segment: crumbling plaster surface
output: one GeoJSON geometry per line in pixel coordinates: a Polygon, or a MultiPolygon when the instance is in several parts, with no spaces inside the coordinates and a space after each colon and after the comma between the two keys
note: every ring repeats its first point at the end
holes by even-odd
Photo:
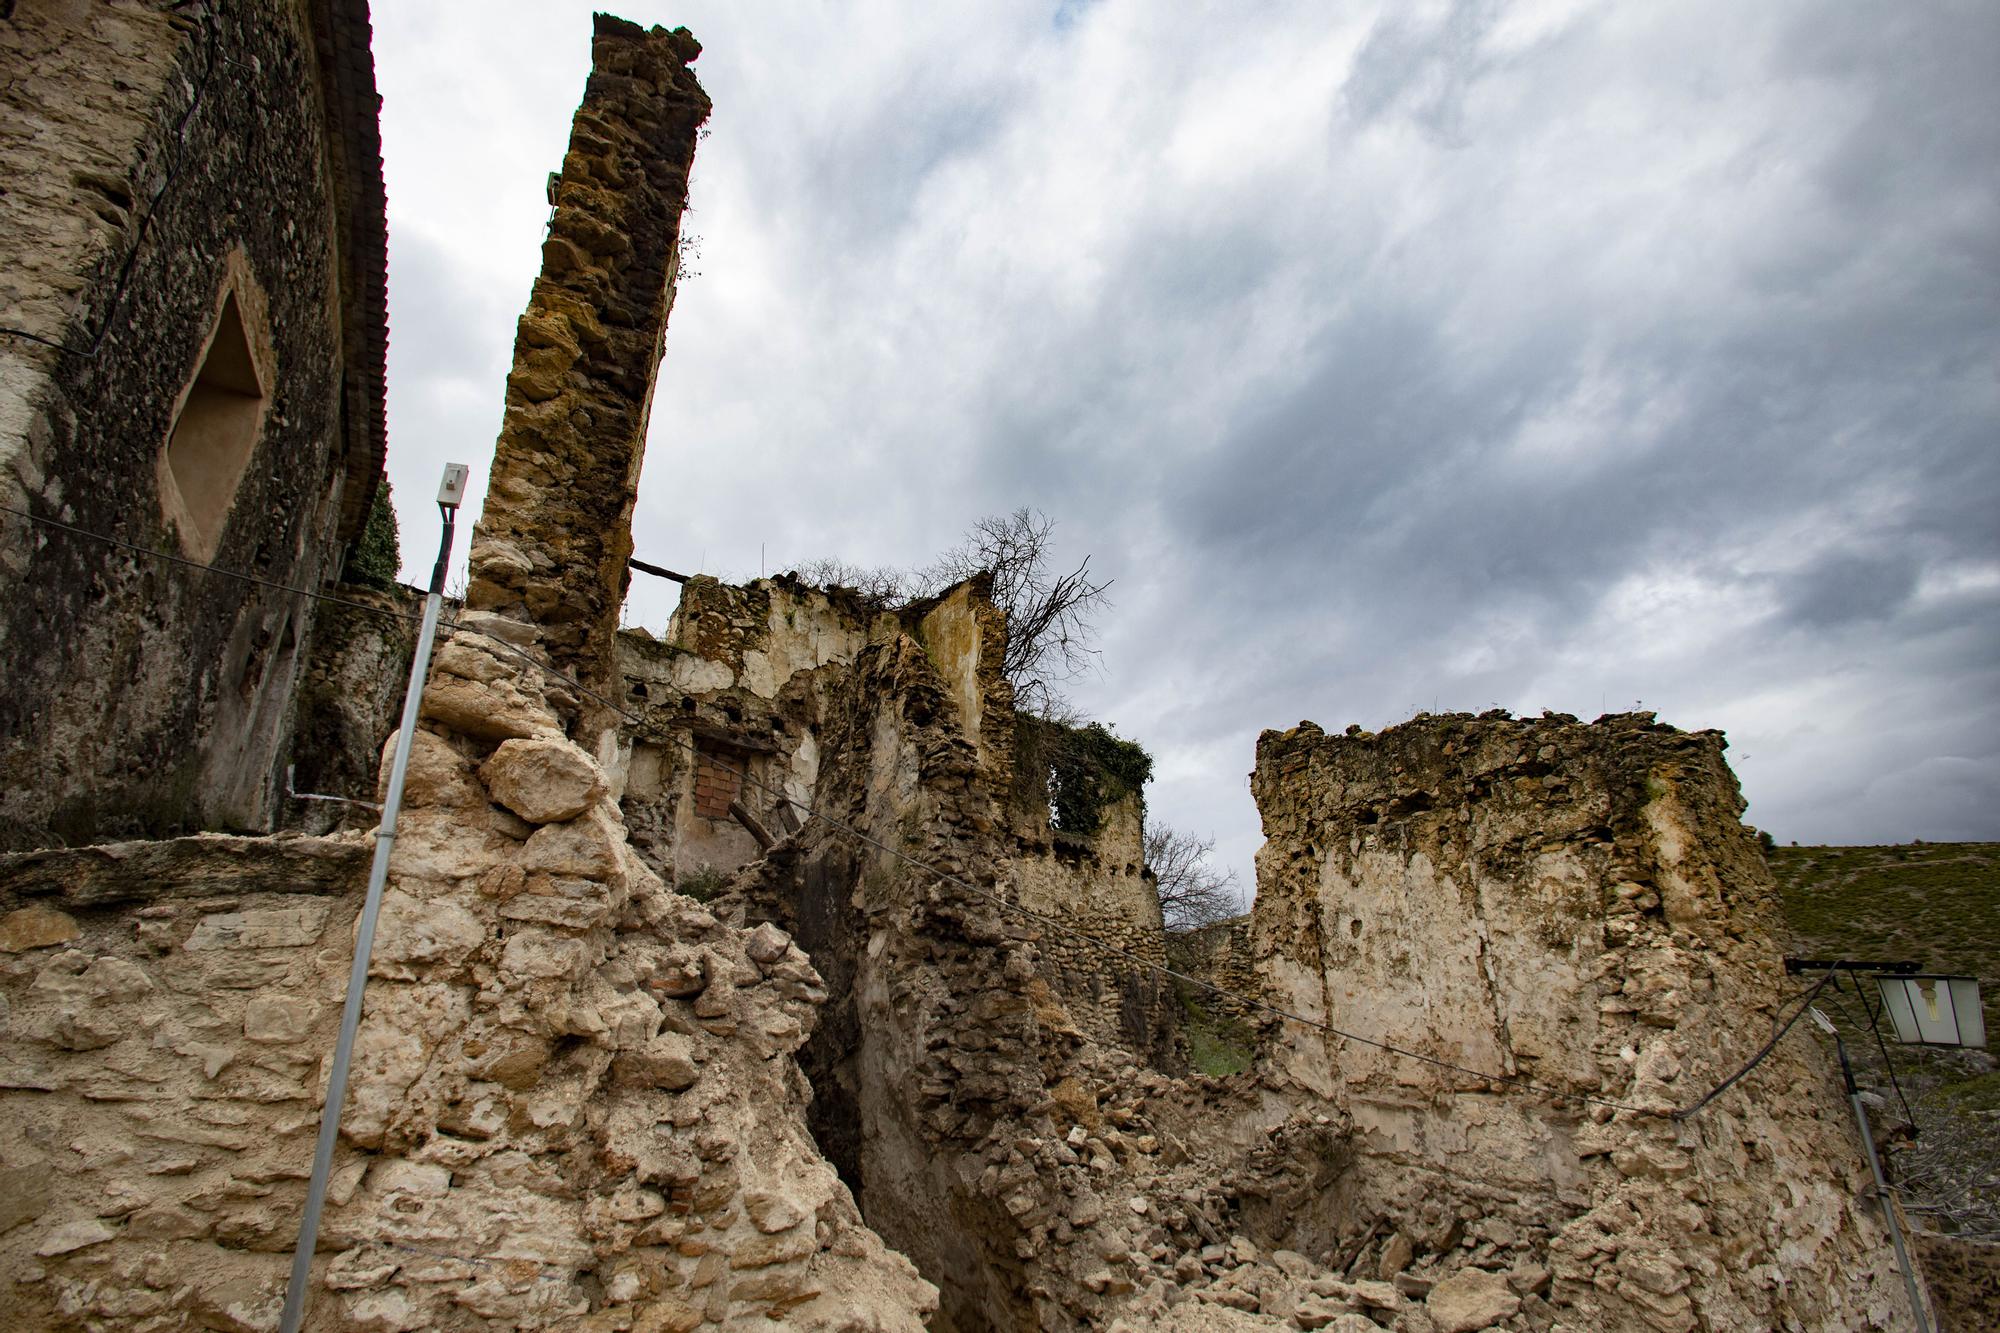
{"type": "MultiPolygon", "coordinates": [[[[1094,1013],[1066,994],[1049,952],[1057,934],[1001,906],[1037,877],[1046,850],[1017,842],[1014,773],[986,763],[963,721],[958,666],[912,628],[869,644],[849,665],[820,667],[800,678],[799,717],[819,739],[816,816],[742,871],[716,911],[782,923],[824,970],[830,999],[801,1058],[816,1095],[810,1114],[817,1142],[856,1194],[869,1224],[944,1289],[936,1328],[962,1330],[1091,1327],[1125,1316],[1138,1328],[1166,1308],[1168,1290],[1214,1307],[1291,1312],[1305,1299],[1329,1302],[1327,1319],[1347,1309],[1336,1276],[1297,1253],[1276,1264],[1263,1252],[1326,1221],[1315,1207],[1342,1159],[1343,1126],[1329,1108],[1289,1106],[1248,1089],[1171,1081],[1113,1040],[1093,1038],[1094,1013]]],[[[988,754],[1011,750],[1010,713],[985,709],[981,731],[988,754]]],[[[1135,803],[1122,835],[1114,818],[1109,846],[1137,845],[1135,803]]],[[[980,655],[983,700],[1001,657],[980,655]]]]}
{"type": "Polygon", "coordinates": [[[1422,1250],[1480,1235],[1498,1259],[1552,1273],[1546,1299],[1559,1326],[1577,1328],[1850,1327],[1902,1325],[1910,1316],[1880,1217],[1860,1193],[1865,1169],[1835,1081],[1809,1044],[1787,1042],[1729,1095],[1684,1124],[1660,1114],[1693,1101],[1750,1057],[1771,1031],[1782,982],[1775,888],[1749,830],[1718,732],[1685,734],[1638,713],[1579,726],[1572,718],[1428,717],[1376,734],[1326,735],[1310,724],[1262,736],[1253,784],[1266,825],[1253,927],[1257,964],[1275,1004],[1437,1060],[1639,1109],[1587,1106],[1282,1023],[1270,1027],[1272,1068],[1353,1116],[1358,1161],[1340,1188],[1350,1209],[1387,1218],[1422,1250]]]}

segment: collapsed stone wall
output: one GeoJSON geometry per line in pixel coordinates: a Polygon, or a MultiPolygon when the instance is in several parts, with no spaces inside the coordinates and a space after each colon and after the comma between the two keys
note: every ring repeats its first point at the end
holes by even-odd
{"type": "Polygon", "coordinates": [[[1057,930],[1041,931],[1039,965],[1085,1035],[1171,1065],[1173,1029],[1157,966],[1165,960],[1163,925],[1151,878],[1143,865],[1143,805],[1136,791],[1107,802],[1090,834],[1057,831],[1051,822],[1046,759],[1031,737],[1051,725],[1035,721],[1025,742],[1001,666],[1006,626],[982,579],[968,581],[896,612],[869,607],[843,590],[813,588],[787,576],[738,587],[695,576],[662,639],[634,630],[619,635],[624,706],[645,721],[621,737],[627,753],[620,805],[648,864],[671,880],[714,887],[762,854],[764,839],[794,831],[812,801],[826,747],[815,699],[853,667],[863,650],[909,636],[938,674],[954,724],[998,789],[1007,793],[1001,877],[1014,901],[1123,952],[1123,959],[1057,930]]]}
{"type": "Polygon", "coordinates": [[[698,576],[686,584],[680,605],[661,639],[640,630],[622,631],[617,642],[623,707],[644,724],[621,732],[621,807],[647,864],[671,880],[704,879],[715,883],[760,855],[758,837],[730,809],[738,805],[765,832],[796,827],[798,817],[779,795],[806,802],[817,772],[818,740],[799,703],[812,672],[850,662],[871,639],[895,632],[895,617],[873,613],[839,592],[810,588],[787,576],[736,587],[698,576]]]}
{"type": "Polygon", "coordinates": [[[592,69],[562,168],[539,274],[519,326],[502,427],[469,570],[467,606],[535,624],[554,665],[596,688],[608,686],[615,653],[616,615],[629,579],[630,523],[663,340],[674,298],[681,216],[685,210],[695,137],[711,106],[689,66],[701,47],[684,28],[642,42],[639,27],[602,13],[596,16],[592,69]]]}
{"type": "MultiPolygon", "coordinates": [[[[534,737],[497,742],[426,730],[417,736],[396,868],[384,904],[321,1252],[313,1328],[545,1327],[596,1312],[660,1329],[778,1318],[800,1328],[918,1328],[930,1290],[869,1234],[804,1128],[805,1089],[791,1058],[825,992],[807,960],[779,931],[730,928],[657,884],[625,846],[595,764],[558,732],[552,711],[534,737]]],[[[40,1182],[6,1213],[0,1247],[13,1281],[0,1306],[15,1325],[52,1328],[155,1319],[246,1329],[272,1326],[296,1230],[346,968],[369,840],[199,840],[179,859],[149,848],[133,866],[90,850],[22,857],[10,884],[45,897],[0,921],[0,944],[14,953],[0,973],[10,1025],[0,1114],[17,1134],[3,1166],[15,1182],[40,1182]]]]}
{"type": "Polygon", "coordinates": [[[1261,999],[1261,980],[1255,965],[1252,915],[1246,914],[1177,935],[1169,944],[1169,953],[1175,968],[1217,989],[1199,994],[1195,997],[1206,1010],[1240,1020],[1253,1018],[1259,1012],[1241,998],[1261,999]]]}
{"type": "Polygon", "coordinates": [[[1015,805],[1011,822],[1014,835],[1007,878],[1013,900],[1082,934],[1083,939],[1059,929],[1042,929],[1037,946],[1042,972],[1062,997],[1084,1032],[1096,1040],[1138,1053],[1167,1068],[1174,1064],[1173,1029],[1160,967],[1166,965],[1166,931],[1153,879],[1143,863],[1144,807],[1138,793],[1127,793],[1101,810],[1101,825],[1089,836],[1061,835],[1051,827],[1046,798],[1015,805]]]}
{"type": "Polygon", "coordinates": [[[1683,733],[1637,713],[1579,726],[1573,718],[1425,717],[1378,734],[1326,735],[1310,724],[1260,738],[1254,787],[1266,830],[1253,923],[1258,964],[1274,1001],[1292,1010],[1441,1063],[1427,1063],[1284,1023],[1269,1029],[1271,1069],[1353,1116],[1357,1162],[1339,1186],[1345,1209],[1378,1220],[1382,1269],[1439,1264],[1482,1270],[1498,1298],[1521,1292],[1536,1326],[1631,1328],[1888,1326],[1909,1321],[1907,1303],[1841,1098],[1823,1058],[1805,1041],[1785,1042],[1728,1096],[1684,1123],[1661,1114],[1695,1099],[1741,1065],[1770,1034],[1781,991],[1778,902],[1716,732],[1683,733]],[[1523,1078],[1566,1097],[1490,1080],[1447,1065],[1523,1078]]]}
{"type": "MultiPolygon", "coordinates": [[[[432,663],[375,950],[313,1290],[311,1328],[384,1330],[479,1327],[917,1329],[936,1293],[868,1231],[805,1129],[805,1085],[792,1058],[826,992],[806,957],[776,928],[738,929],[667,889],[631,849],[614,800],[602,720],[556,671],[604,679],[611,664],[587,658],[615,616],[603,562],[557,547],[520,586],[526,617],[470,610],[432,663]]],[[[361,885],[357,874],[312,877],[328,897],[303,908],[201,873],[153,884],[149,851],[124,875],[119,854],[90,852],[35,893],[76,880],[98,886],[60,911],[35,906],[0,929],[29,959],[7,972],[12,1078],[0,1110],[41,1156],[5,1167],[46,1176],[48,1207],[11,1216],[0,1244],[17,1279],[0,1296],[0,1312],[20,1326],[273,1326],[324,1092],[316,1054],[330,1049],[361,885]]],[[[569,170],[587,179],[677,153],[681,181],[694,144],[691,38],[600,18],[569,170]]],[[[594,201],[564,199],[582,212],[555,230],[597,240],[602,283],[565,250],[550,265],[602,305],[554,312],[585,340],[592,321],[639,331],[613,341],[630,358],[569,387],[567,428],[587,440],[596,409],[644,403],[654,364],[671,275],[672,243],[624,246],[589,231],[594,201]]],[[[604,451],[570,453],[574,490],[629,501],[636,459],[622,449],[630,411],[608,416],[604,451]]],[[[498,489],[538,466],[539,425],[510,411],[494,473],[498,489]]],[[[474,568],[505,571],[504,537],[478,536],[474,568]]],[[[271,867],[296,840],[273,839],[242,850],[249,863],[271,867]]],[[[362,837],[309,842],[360,851],[362,837]]]]}
{"type": "Polygon", "coordinates": [[[1009,911],[1016,872],[1008,803],[1015,774],[986,764],[960,722],[955,689],[913,634],[868,645],[846,671],[817,673],[805,699],[820,746],[813,819],[741,873],[742,888],[716,906],[779,920],[823,970],[831,997],[801,1058],[815,1091],[814,1133],[858,1199],[867,1222],[942,1288],[939,1330],[1098,1328],[1122,1317],[1149,1328],[1172,1292],[1212,1309],[1261,1312],[1265,1328],[1305,1307],[1324,1324],[1363,1305],[1321,1262],[1283,1247],[1319,1241],[1310,1225],[1342,1159],[1342,1124],[1328,1107],[1286,1105],[1249,1086],[1169,1080],[1119,1044],[1089,1039],[1079,1011],[1051,983],[1044,952],[1053,937],[1031,918],[1009,911]]]}
{"type": "MultiPolygon", "coordinates": [[[[863,1329],[1142,1329],[1686,1327],[1883,1320],[1904,1314],[1878,1229],[1854,1197],[1837,1103],[1812,1100],[1825,1070],[1790,1052],[1744,1085],[1749,1098],[1675,1131],[1657,1117],[1574,1105],[1270,1026],[1265,1067],[1232,1081],[1166,1078],[1103,983],[1121,963],[1011,907],[1057,916],[1118,949],[1163,957],[1134,800],[1085,838],[1049,828],[1047,787],[1022,806],[1027,754],[1000,671],[1005,625],[976,582],[892,615],[781,579],[735,589],[695,579],[664,642],[614,634],[629,519],[695,129],[708,105],[688,69],[693,39],[601,18],[545,262],[521,335],[463,629],[440,648],[426,693],[315,1283],[315,1328],[863,1329]],[[704,868],[730,872],[712,909],[670,890],[704,868]],[[639,715],[629,727],[558,671],[639,715]],[[1788,1280],[1794,1263],[1837,1274],[1815,1289],[1788,1280]]],[[[1628,720],[1597,728],[1485,718],[1332,740],[1307,727],[1260,743],[1259,794],[1269,834],[1251,932],[1259,992],[1458,1063],[1659,1107],[1739,1059],[1747,1034],[1713,1015],[1773,1009],[1768,882],[1759,886],[1718,741],[1628,720]]],[[[1,1119],[23,1131],[0,1150],[1,1313],[25,1325],[270,1326],[323,1092],[314,1056],[330,1046],[367,838],[177,842],[0,862],[1,1119]]]]}

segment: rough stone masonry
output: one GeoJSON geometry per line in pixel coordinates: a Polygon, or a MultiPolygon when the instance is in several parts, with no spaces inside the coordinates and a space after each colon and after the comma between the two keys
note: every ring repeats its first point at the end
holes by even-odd
{"type": "Polygon", "coordinates": [[[1272,1031],[1272,1068],[1352,1115],[1357,1159],[1339,1186],[1343,1208],[1389,1220],[1402,1249],[1384,1268],[1467,1246],[1491,1268],[1530,1273],[1558,1327],[1660,1329],[1909,1327],[1909,1310],[1839,1087],[1816,1047],[1791,1039],[1723,1099],[1685,1122],[1660,1114],[1691,1103],[1750,1058],[1774,1030],[1782,983],[1778,893],[1750,830],[1719,732],[1682,733],[1641,712],[1582,725],[1566,715],[1424,717],[1378,734],[1327,735],[1309,723],[1261,737],[1253,784],[1268,841],[1260,852],[1252,947],[1267,993],[1279,1006],[1447,1064],[1407,1058],[1288,1024],[1272,1031]],[[1566,1097],[1490,1081],[1447,1065],[1517,1077],[1566,1097]]]}
{"type": "Polygon", "coordinates": [[[674,292],[680,230],[697,133],[711,106],[687,64],[701,49],[685,28],[643,39],[625,22],[600,14],[589,81],[555,192],[556,208],[543,249],[544,265],[519,324],[504,418],[472,559],[466,606],[533,625],[554,666],[581,675],[595,688],[607,683],[631,548],[630,523],[656,375],[674,292]]]}
{"type": "MultiPolygon", "coordinates": [[[[485,529],[474,540],[479,607],[439,653],[414,747],[399,846],[385,899],[314,1286],[310,1327],[330,1329],[774,1327],[915,1330],[936,1292],[871,1233],[805,1129],[806,1086],[792,1058],[827,995],[809,960],[777,929],[739,930],[666,890],[628,845],[611,776],[571,734],[597,738],[579,700],[495,640],[599,680],[609,651],[644,414],[671,292],[676,218],[705,98],[687,68],[692,38],[600,17],[545,275],[524,326],[485,529]]],[[[117,875],[118,854],[76,853],[9,864],[9,891],[35,898],[4,919],[6,1045],[0,1104],[8,1126],[0,1313],[12,1327],[272,1328],[281,1299],[349,951],[364,838],[196,841],[166,863],[199,862],[184,876],[117,875]],[[348,872],[283,874],[286,859],[348,872]]]]}
{"type": "MultiPolygon", "coordinates": [[[[1322,1330],[1344,1333],[1888,1326],[1909,1317],[1824,1063],[1790,1046],[1712,1113],[1682,1125],[1655,1114],[1708,1086],[1760,1041],[1777,998],[1774,904],[1716,738],[1631,719],[1429,718],[1382,734],[1267,733],[1254,780],[1268,837],[1249,937],[1260,991],[1290,1008],[1460,1064],[1642,1109],[1594,1107],[1288,1027],[1269,1030],[1259,1068],[1232,1081],[1173,1077],[1125,1045],[1078,974],[1088,955],[1012,908],[1143,882],[1109,838],[1059,876],[1045,864],[1046,813],[1021,823],[1018,729],[999,663],[1005,626],[976,581],[902,613],[851,617],[843,597],[790,585],[693,586],[668,644],[612,646],[639,446],[673,282],[673,229],[705,99],[687,69],[692,38],[600,18],[543,277],[524,322],[468,611],[428,681],[314,1286],[318,1329],[826,1330],[1322,1330]],[[770,790],[734,788],[771,841],[723,842],[714,779],[733,767],[829,815],[786,828],[770,790]],[[728,891],[707,907],[667,888],[688,838],[733,856],[728,891]],[[568,672],[646,717],[635,735],[535,662],[568,672]],[[665,213],[630,207],[624,188],[675,202],[665,213]]],[[[0,859],[0,1234],[0,1314],[19,1327],[268,1330],[280,1301],[346,968],[366,837],[140,843],[0,859]]]]}

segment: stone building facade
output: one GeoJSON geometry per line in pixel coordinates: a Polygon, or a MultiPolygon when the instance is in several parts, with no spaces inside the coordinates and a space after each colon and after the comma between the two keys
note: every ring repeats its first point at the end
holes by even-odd
{"type": "Polygon", "coordinates": [[[17,1],[0,32],[0,494],[0,578],[0,838],[0,846],[24,847],[211,828],[271,827],[298,665],[312,627],[313,603],[295,593],[201,572],[210,565],[309,590],[334,573],[367,512],[383,462],[384,209],[368,19],[362,0],[262,0],[225,6],[17,1]],[[122,549],[27,520],[23,512],[130,544],[122,549]]]}
{"type": "Polygon", "coordinates": [[[1198,995],[1198,1002],[1210,1010],[1238,1020],[1252,1018],[1257,1010],[1245,1000],[1261,1000],[1262,984],[1255,965],[1251,916],[1247,913],[1187,932],[1174,941],[1169,953],[1177,969],[1215,989],[1198,995]]]}

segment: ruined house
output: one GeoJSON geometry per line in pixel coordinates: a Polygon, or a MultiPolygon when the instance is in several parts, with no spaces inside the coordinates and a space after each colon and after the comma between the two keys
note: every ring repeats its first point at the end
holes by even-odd
{"type": "MultiPolygon", "coordinates": [[[[1000,666],[1007,626],[978,579],[895,611],[782,577],[735,588],[696,578],[662,636],[618,632],[634,501],[697,132],[708,112],[690,36],[600,17],[543,260],[520,335],[466,599],[427,680],[307,1315],[310,1329],[871,1330],[1526,1330],[1901,1327],[1911,1315],[1825,1063],[1810,1046],[1787,1046],[1699,1116],[1674,1117],[1755,1050],[1779,1004],[1772,892],[1714,733],[1685,734],[1645,718],[1422,718],[1376,736],[1300,727],[1260,739],[1254,784],[1267,835],[1252,920],[1231,937],[1229,984],[1261,1030],[1256,1068],[1227,1080],[1183,1075],[1177,1062],[1158,909],[1138,860],[1139,794],[1104,785],[1088,818],[1054,815],[1045,725],[1017,714],[1000,666]]],[[[302,1201],[370,839],[361,827],[320,835],[188,835],[0,856],[0,1316],[23,1328],[274,1328],[302,1201]]],[[[389,618],[316,653],[394,670],[402,631],[389,618]]]]}

